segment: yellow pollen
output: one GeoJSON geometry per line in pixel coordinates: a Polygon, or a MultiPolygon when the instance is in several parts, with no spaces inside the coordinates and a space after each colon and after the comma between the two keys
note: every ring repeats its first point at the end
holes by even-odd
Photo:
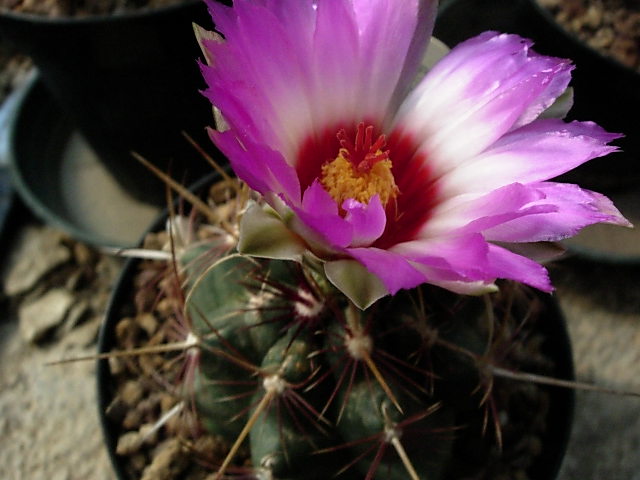
{"type": "MultiPolygon", "coordinates": [[[[382,205],[386,206],[389,201],[397,196],[399,192],[392,173],[392,161],[387,158],[376,162],[368,168],[360,168],[349,159],[349,153],[346,149],[341,148],[336,158],[322,166],[320,182],[340,207],[346,199],[354,199],[361,203],[367,204],[374,195],[379,195],[382,205]]],[[[374,155],[379,155],[383,153],[379,149],[374,155]]]]}
{"type": "Polygon", "coordinates": [[[324,188],[333,198],[344,213],[342,206],[345,200],[353,199],[361,203],[368,204],[373,196],[378,195],[383,206],[387,205],[389,201],[396,198],[399,193],[392,171],[392,162],[389,157],[389,150],[383,150],[386,142],[384,135],[379,135],[374,141],[374,127],[361,122],[357,126],[354,138],[350,138],[345,129],[338,131],[336,135],[340,145],[337,156],[334,160],[326,162],[321,168],[320,181],[324,188]]]}

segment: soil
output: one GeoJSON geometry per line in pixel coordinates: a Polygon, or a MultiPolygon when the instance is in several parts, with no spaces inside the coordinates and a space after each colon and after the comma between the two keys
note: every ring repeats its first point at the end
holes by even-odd
{"type": "Polygon", "coordinates": [[[591,47],[605,55],[612,57],[621,63],[635,70],[640,72],[640,1],[636,0],[538,0],[539,4],[548,9],[554,16],[557,22],[591,47]]]}
{"type": "Polygon", "coordinates": [[[93,15],[97,15],[120,14],[142,9],[149,9],[165,7],[173,4],[184,3],[189,0],[0,0],[0,10],[4,9],[19,13],[35,14],[53,18],[70,16],[81,17],[93,15]]]}

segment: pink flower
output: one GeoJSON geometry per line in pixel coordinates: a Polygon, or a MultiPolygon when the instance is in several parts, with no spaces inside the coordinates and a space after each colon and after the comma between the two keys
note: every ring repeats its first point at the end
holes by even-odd
{"type": "Polygon", "coordinates": [[[212,140],[225,153],[237,175],[265,198],[272,210],[251,209],[242,224],[240,249],[247,253],[272,257],[297,258],[306,250],[322,260],[327,278],[363,309],[381,296],[424,283],[435,284],[462,294],[492,289],[496,278],[513,279],[546,291],[552,290],[545,267],[515,251],[523,244],[559,241],[596,222],[630,225],[605,196],[571,185],[547,181],[589,160],[617,150],[607,144],[618,137],[589,122],[570,122],[545,117],[545,112],[568,87],[572,65],[566,60],[539,55],[531,50],[531,42],[518,36],[486,32],[455,47],[412,88],[434,22],[436,2],[427,0],[235,0],[233,8],[208,3],[219,35],[199,34],[209,64],[201,66],[208,86],[205,93],[224,118],[225,131],[211,131],[212,140]]]}

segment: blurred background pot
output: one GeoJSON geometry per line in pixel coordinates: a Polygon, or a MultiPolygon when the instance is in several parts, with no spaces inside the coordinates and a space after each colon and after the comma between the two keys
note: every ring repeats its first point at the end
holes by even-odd
{"type": "Polygon", "coordinates": [[[0,36],[21,52],[30,56],[39,70],[41,81],[73,124],[83,135],[112,175],[134,196],[149,203],[158,204],[164,201],[162,183],[132,157],[131,151],[137,152],[164,171],[171,171],[174,177],[188,181],[201,175],[208,167],[180,133],[184,130],[202,144],[206,139],[204,127],[212,122],[210,109],[198,91],[203,85],[196,60],[201,55],[192,30],[192,22],[210,26],[211,22],[203,0],[186,0],[169,6],[111,15],[48,18],[44,16],[6,11],[0,11],[0,36]]]}

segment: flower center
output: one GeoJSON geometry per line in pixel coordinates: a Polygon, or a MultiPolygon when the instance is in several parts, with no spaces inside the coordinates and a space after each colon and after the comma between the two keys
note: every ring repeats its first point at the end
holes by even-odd
{"type": "Polygon", "coordinates": [[[391,170],[393,164],[389,157],[389,150],[383,150],[386,144],[385,136],[381,135],[373,142],[373,126],[360,123],[357,129],[354,143],[349,139],[345,130],[341,129],[337,134],[340,145],[337,157],[333,160],[322,165],[320,182],[340,207],[346,199],[354,199],[362,203],[368,203],[375,194],[379,195],[382,205],[385,206],[400,193],[391,170]]]}

